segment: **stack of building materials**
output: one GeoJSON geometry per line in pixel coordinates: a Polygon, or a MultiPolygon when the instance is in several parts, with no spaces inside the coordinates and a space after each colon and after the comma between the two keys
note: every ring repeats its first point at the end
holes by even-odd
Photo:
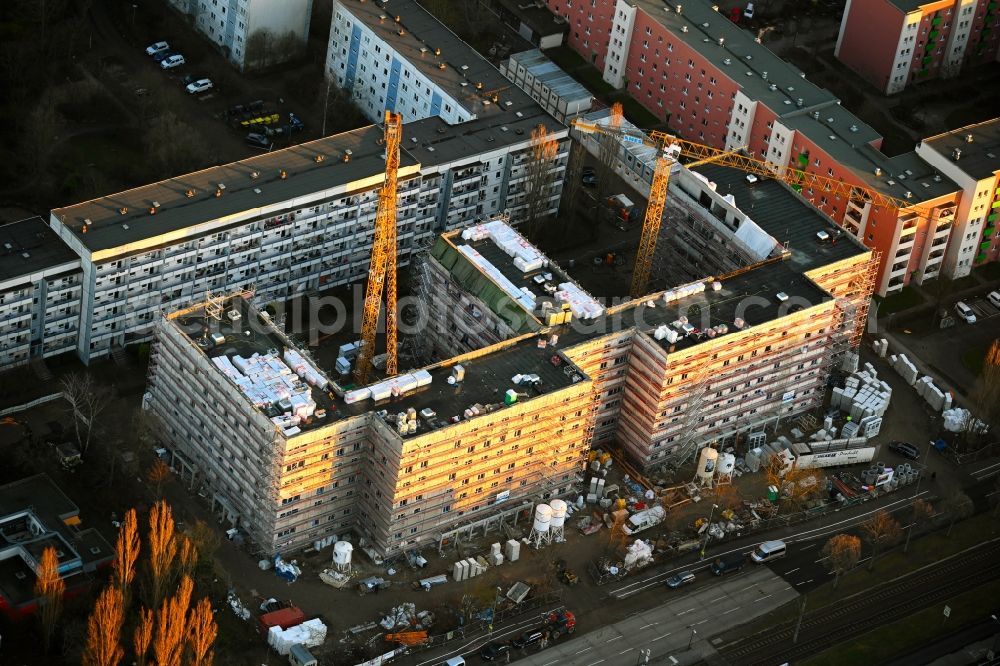
{"type": "Polygon", "coordinates": [[[845,352],[842,359],[840,368],[842,372],[852,374],[858,371],[859,361],[859,355],[855,352],[845,352]]]}
{"type": "Polygon", "coordinates": [[[558,285],[559,290],[555,294],[557,301],[568,304],[574,316],[579,319],[593,319],[603,314],[605,308],[588,293],[572,282],[565,282],[558,285]]]}
{"type": "MultiPolygon", "coordinates": [[[[859,423],[866,418],[884,416],[890,402],[892,390],[886,382],[879,380],[875,368],[866,362],[864,370],[851,375],[846,379],[844,388],[837,387],[833,389],[831,400],[831,406],[849,414],[852,420],[859,423]]],[[[828,433],[831,440],[835,434],[828,433]]]]}
{"type": "Polygon", "coordinates": [[[287,655],[292,645],[300,644],[306,647],[318,647],[326,640],[327,626],[319,619],[314,619],[284,630],[279,626],[272,626],[268,632],[268,644],[282,655],[287,655]]]}
{"type": "MultiPolygon", "coordinates": [[[[213,357],[212,361],[221,372],[234,383],[249,400],[258,408],[280,407],[285,416],[275,417],[275,424],[287,429],[297,426],[300,420],[311,417],[317,408],[310,389],[274,351],[263,355],[256,353],[247,359],[235,354],[231,360],[227,355],[213,357]]],[[[303,372],[309,376],[308,381],[325,384],[326,380],[313,369],[306,368],[300,363],[303,372]]],[[[297,354],[297,361],[302,359],[297,354]]]]}
{"type": "Polygon", "coordinates": [[[344,403],[351,404],[371,398],[377,402],[392,397],[398,397],[416,389],[432,383],[432,375],[426,370],[422,369],[414,372],[395,376],[376,383],[370,386],[348,391],[344,395],[344,403]]]}
{"type": "Polygon", "coordinates": [[[875,352],[880,358],[884,358],[888,352],[888,340],[884,338],[879,338],[881,339],[876,339],[873,343],[873,348],[875,352]]]}
{"type": "Polygon", "coordinates": [[[535,307],[535,294],[529,290],[523,290],[506,277],[500,270],[470,245],[461,245],[456,249],[471,263],[494,282],[513,300],[529,311],[533,311],[535,307]]]}
{"type": "Polygon", "coordinates": [[[504,555],[501,551],[501,544],[498,542],[492,544],[489,559],[489,563],[494,566],[497,566],[503,563],[504,559],[504,555]]]}
{"type": "Polygon", "coordinates": [[[516,562],[519,558],[520,541],[511,539],[506,542],[505,547],[505,551],[506,559],[511,562],[516,562]]]}
{"type": "Polygon", "coordinates": [[[934,385],[932,376],[924,376],[914,383],[914,387],[919,395],[936,411],[940,412],[951,408],[952,400],[950,393],[945,393],[934,385]]]}
{"type": "Polygon", "coordinates": [[[913,363],[909,361],[905,354],[890,355],[890,362],[892,366],[909,385],[914,385],[918,378],[919,374],[913,363]]]}
{"type": "Polygon", "coordinates": [[[706,286],[704,282],[697,282],[665,291],[662,296],[664,303],[668,304],[695,294],[702,293],[706,290],[706,286]]]}
{"type": "Polygon", "coordinates": [[[283,355],[283,359],[292,370],[309,384],[323,390],[327,387],[328,381],[318,369],[317,369],[303,357],[301,353],[293,349],[286,349],[283,355]]]}

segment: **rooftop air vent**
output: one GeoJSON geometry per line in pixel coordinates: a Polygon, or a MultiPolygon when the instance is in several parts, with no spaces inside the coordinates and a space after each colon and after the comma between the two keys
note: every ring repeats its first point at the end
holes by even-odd
{"type": "Polygon", "coordinates": [[[129,226],[126,224],[122,224],[121,226],[124,231],[128,231],[129,230],[129,226]]]}
{"type": "Polygon", "coordinates": [[[857,132],[858,130],[858,129],[857,125],[851,125],[850,130],[852,132],[857,132]]]}
{"type": "Polygon", "coordinates": [[[708,22],[704,22],[703,24],[702,22],[702,27],[707,29],[708,27],[709,29],[710,25],[708,22]]]}
{"type": "Polygon", "coordinates": [[[941,176],[936,174],[933,178],[934,182],[941,182],[942,180],[941,176]]]}
{"type": "Polygon", "coordinates": [[[878,167],[876,167],[874,171],[874,175],[877,176],[881,176],[882,174],[882,170],[878,167]]]}
{"type": "Polygon", "coordinates": [[[824,242],[830,239],[830,235],[824,230],[816,232],[816,237],[820,242],[824,242]]]}
{"type": "Polygon", "coordinates": [[[406,35],[406,31],[403,29],[401,29],[397,31],[398,36],[404,36],[406,35]]]}
{"type": "Polygon", "coordinates": [[[745,58],[745,60],[750,61],[752,60],[752,55],[746,55],[745,58]]]}
{"type": "Polygon", "coordinates": [[[446,68],[446,64],[443,62],[442,62],[438,64],[438,68],[441,70],[445,70],[446,68]]]}
{"type": "Polygon", "coordinates": [[[400,23],[401,19],[402,18],[398,15],[397,14],[394,18],[394,20],[396,23],[400,23]]]}
{"type": "Polygon", "coordinates": [[[800,108],[804,105],[804,101],[803,98],[797,98],[796,102],[796,106],[800,108]]]}
{"type": "Polygon", "coordinates": [[[684,24],[681,28],[681,30],[683,33],[687,33],[688,31],[688,27],[685,25],[684,24]]]}
{"type": "Polygon", "coordinates": [[[721,38],[718,38],[718,42],[719,46],[723,46],[725,42],[725,40],[723,37],[719,37],[721,38]]]}
{"type": "Polygon", "coordinates": [[[683,5],[681,4],[677,4],[675,10],[678,14],[681,14],[683,5]]]}
{"type": "Polygon", "coordinates": [[[195,192],[193,189],[190,189],[186,190],[185,195],[188,198],[193,198],[195,194],[195,192]]]}
{"type": "Polygon", "coordinates": [[[886,181],[888,185],[893,186],[896,184],[896,181],[892,179],[889,179],[886,181]]]}
{"type": "Polygon", "coordinates": [[[788,300],[789,296],[784,292],[778,292],[776,295],[777,300],[782,303],[788,300]]]}
{"type": "Polygon", "coordinates": [[[763,71],[761,75],[761,76],[763,80],[767,80],[768,78],[768,73],[767,71],[763,71]]]}
{"type": "Polygon", "coordinates": [[[482,90],[483,86],[482,82],[476,82],[475,87],[478,90],[482,90]]]}
{"type": "Polygon", "coordinates": [[[314,158],[315,163],[319,164],[325,161],[325,156],[321,154],[317,154],[314,158]]]}
{"type": "Polygon", "coordinates": [[[422,55],[426,53],[430,50],[426,47],[421,47],[420,51],[422,55]]]}
{"type": "Polygon", "coordinates": [[[126,215],[128,212],[128,207],[123,206],[118,209],[119,214],[122,215],[126,215]]]}
{"type": "Polygon", "coordinates": [[[459,68],[464,72],[469,69],[468,65],[463,65],[459,68]]]}
{"type": "Polygon", "coordinates": [[[435,48],[434,51],[435,56],[440,56],[441,54],[441,49],[439,48],[435,48]]]}
{"type": "Polygon", "coordinates": [[[826,119],[827,123],[833,124],[832,123],[834,122],[834,118],[833,117],[829,117],[826,119]]]}
{"type": "Polygon", "coordinates": [[[259,176],[259,172],[257,171],[252,171],[250,174],[250,178],[253,180],[257,179],[259,176]]]}
{"type": "Polygon", "coordinates": [[[898,174],[898,176],[899,180],[903,181],[906,180],[907,177],[905,173],[900,173],[902,174],[898,174]]]}
{"type": "MultiPolygon", "coordinates": [[[[769,86],[769,90],[774,91],[778,90],[777,89],[777,85],[773,83],[772,82],[769,86]]],[[[791,102],[788,100],[785,100],[786,105],[787,104],[791,102]]]]}
{"type": "Polygon", "coordinates": [[[819,118],[819,112],[817,111],[815,111],[811,114],[813,118],[818,120],[819,118]]]}
{"type": "Polygon", "coordinates": [[[966,143],[970,143],[970,144],[974,142],[974,139],[973,134],[969,133],[970,134],[966,134],[965,139],[966,143]]]}
{"type": "Polygon", "coordinates": [[[960,148],[955,148],[952,153],[952,157],[954,161],[959,161],[961,156],[962,152],[960,148]]]}
{"type": "Polygon", "coordinates": [[[384,22],[387,18],[387,16],[383,14],[380,14],[379,16],[379,20],[380,22],[384,22]]]}
{"type": "Polygon", "coordinates": [[[789,86],[787,89],[789,93],[794,92],[795,88],[793,86],[789,86]]]}
{"type": "Polygon", "coordinates": [[[751,71],[746,71],[746,76],[753,76],[753,72],[751,71]]]}
{"type": "Polygon", "coordinates": [[[731,59],[729,58],[727,58],[723,60],[723,63],[728,66],[729,65],[731,64],[731,59]]]}
{"type": "Polygon", "coordinates": [[[832,141],[834,141],[838,138],[834,135],[829,135],[828,138],[832,141]]]}
{"type": "Polygon", "coordinates": [[[711,41],[708,37],[702,39],[703,43],[707,43],[711,42],[711,41]]]}
{"type": "Polygon", "coordinates": [[[470,84],[467,83],[469,82],[463,81],[459,83],[462,88],[466,87],[470,84]]]}
{"type": "Polygon", "coordinates": [[[907,199],[911,199],[912,197],[913,196],[911,191],[907,191],[905,194],[905,198],[907,199]]]}

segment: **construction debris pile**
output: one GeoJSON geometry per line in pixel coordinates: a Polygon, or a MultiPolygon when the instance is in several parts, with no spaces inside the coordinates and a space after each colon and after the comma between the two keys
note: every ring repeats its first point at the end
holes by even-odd
{"type": "Polygon", "coordinates": [[[944,420],[943,426],[946,431],[954,433],[969,432],[984,433],[988,431],[988,426],[982,421],[972,417],[971,413],[967,410],[962,408],[953,408],[942,411],[942,416],[944,420]]]}
{"type": "Polygon", "coordinates": [[[404,603],[392,608],[379,622],[379,625],[388,632],[393,631],[399,632],[406,630],[426,630],[434,624],[434,614],[426,610],[417,611],[415,604],[411,603],[404,603]]]}

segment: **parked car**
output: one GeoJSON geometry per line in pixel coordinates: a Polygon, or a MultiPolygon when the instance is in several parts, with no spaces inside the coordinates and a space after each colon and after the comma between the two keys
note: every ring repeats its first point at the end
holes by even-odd
{"type": "Polygon", "coordinates": [[[987,295],[987,299],[990,304],[1000,309],[1000,292],[992,291],[987,295]]]}
{"type": "Polygon", "coordinates": [[[511,641],[512,646],[516,648],[521,649],[538,642],[543,638],[544,634],[542,630],[538,629],[534,629],[526,631],[516,638],[511,641]]]}
{"type": "Polygon", "coordinates": [[[213,88],[213,84],[211,80],[206,78],[203,78],[187,84],[186,89],[188,93],[192,94],[203,93],[213,88]]]}
{"type": "Polygon", "coordinates": [[[751,1],[744,10],[743,13],[744,18],[749,19],[753,19],[755,10],[754,5],[751,1]]]}
{"type": "Polygon", "coordinates": [[[598,180],[595,174],[586,174],[582,176],[581,182],[584,186],[594,188],[592,187],[597,187],[598,180]]]}
{"type": "Polygon", "coordinates": [[[153,58],[154,61],[159,63],[170,56],[175,54],[175,52],[169,49],[160,52],[154,55],[153,58]]]}
{"type": "Polygon", "coordinates": [[[674,589],[678,588],[691,583],[695,580],[695,574],[690,571],[683,571],[669,578],[666,582],[667,587],[674,589]]]}
{"type": "Polygon", "coordinates": [[[595,175],[596,173],[595,168],[591,166],[584,166],[581,171],[581,176],[595,175]]]}
{"type": "Polygon", "coordinates": [[[958,301],[955,305],[955,310],[959,317],[969,324],[974,324],[977,320],[975,314],[969,306],[962,301],[958,301]]]}
{"type": "Polygon", "coordinates": [[[711,570],[714,575],[721,576],[736,571],[740,571],[745,564],[746,558],[744,554],[740,553],[732,553],[718,558],[711,564],[711,570]]]}
{"type": "Polygon", "coordinates": [[[173,54],[163,59],[160,63],[161,68],[165,69],[173,69],[186,63],[184,56],[180,54],[173,54]]]}
{"type": "Polygon", "coordinates": [[[484,661],[494,661],[510,651],[511,647],[509,644],[496,642],[490,642],[483,646],[480,651],[480,658],[484,661]]]}
{"type": "Polygon", "coordinates": [[[245,136],[245,142],[249,145],[259,148],[268,149],[271,147],[272,143],[271,139],[266,134],[253,132],[245,136]]]}
{"type": "Polygon", "coordinates": [[[165,41],[160,41],[150,45],[146,49],[146,54],[150,56],[154,56],[160,53],[165,52],[169,50],[169,44],[165,41]]]}
{"type": "Polygon", "coordinates": [[[916,460],[920,458],[920,450],[914,445],[907,442],[897,441],[891,441],[888,446],[889,450],[909,459],[916,460]]]}

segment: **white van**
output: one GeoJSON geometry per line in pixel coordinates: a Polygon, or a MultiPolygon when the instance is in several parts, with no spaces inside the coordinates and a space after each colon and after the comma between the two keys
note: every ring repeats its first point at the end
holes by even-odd
{"type": "Polygon", "coordinates": [[[977,320],[975,314],[969,306],[961,301],[955,303],[955,310],[959,317],[969,324],[974,324],[977,320]]]}
{"type": "Polygon", "coordinates": [[[761,563],[782,557],[786,552],[786,545],[783,541],[777,540],[763,542],[757,546],[751,554],[753,561],[757,563],[761,563]]]}
{"type": "Polygon", "coordinates": [[[444,662],[444,666],[466,666],[466,662],[462,656],[457,656],[451,658],[444,662]]]}
{"type": "Polygon", "coordinates": [[[987,300],[995,307],[1000,308],[1000,292],[995,291],[991,291],[987,296],[987,300]]]}

